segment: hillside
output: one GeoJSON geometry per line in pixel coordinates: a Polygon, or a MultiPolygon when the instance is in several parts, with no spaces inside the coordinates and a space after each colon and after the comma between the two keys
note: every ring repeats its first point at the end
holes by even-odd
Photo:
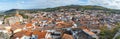
{"type": "Polygon", "coordinates": [[[35,13],[40,11],[49,12],[60,11],[62,9],[66,9],[66,11],[70,9],[76,9],[77,11],[82,10],[99,10],[108,11],[110,13],[120,13],[120,10],[110,9],[104,7],[98,6],[94,6],[88,5],[84,6],[76,5],[70,5],[68,6],[63,6],[52,8],[40,9],[13,9],[3,12],[6,14],[13,14],[17,11],[18,11],[23,14],[24,13],[35,13]]]}

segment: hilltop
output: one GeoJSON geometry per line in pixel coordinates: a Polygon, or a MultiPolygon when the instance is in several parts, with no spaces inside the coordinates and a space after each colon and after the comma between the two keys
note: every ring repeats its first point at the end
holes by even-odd
{"type": "Polygon", "coordinates": [[[76,5],[70,5],[68,6],[63,6],[52,8],[40,9],[12,9],[4,12],[4,14],[13,14],[17,12],[15,11],[18,11],[23,14],[24,13],[36,13],[41,11],[45,12],[49,12],[60,11],[61,9],[65,9],[67,11],[70,9],[74,9],[78,11],[91,10],[102,10],[106,12],[107,11],[109,13],[120,13],[120,10],[111,9],[100,6],[96,6],[88,5],[84,6],[76,5]]]}

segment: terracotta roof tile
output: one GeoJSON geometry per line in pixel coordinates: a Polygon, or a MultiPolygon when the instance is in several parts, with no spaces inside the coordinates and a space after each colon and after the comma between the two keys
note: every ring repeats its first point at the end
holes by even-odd
{"type": "Polygon", "coordinates": [[[32,23],[28,23],[27,22],[26,27],[31,27],[32,25],[32,23]]]}
{"type": "Polygon", "coordinates": [[[44,32],[41,32],[37,30],[33,31],[34,36],[35,35],[38,35],[38,39],[45,38],[46,32],[42,31],[44,32]]]}
{"type": "Polygon", "coordinates": [[[75,39],[71,36],[73,35],[65,34],[64,34],[62,38],[63,39],[75,39]]]}
{"type": "Polygon", "coordinates": [[[27,31],[23,34],[27,36],[31,36],[33,34],[31,33],[33,32],[27,31]]]}

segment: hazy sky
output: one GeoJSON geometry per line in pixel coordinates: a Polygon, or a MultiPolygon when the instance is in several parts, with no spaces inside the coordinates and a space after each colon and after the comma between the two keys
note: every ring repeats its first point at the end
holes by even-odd
{"type": "Polygon", "coordinates": [[[4,10],[15,9],[27,9],[38,8],[42,8],[55,7],[59,6],[72,5],[97,5],[107,7],[109,8],[120,9],[120,0],[0,0],[0,10],[4,10]]]}

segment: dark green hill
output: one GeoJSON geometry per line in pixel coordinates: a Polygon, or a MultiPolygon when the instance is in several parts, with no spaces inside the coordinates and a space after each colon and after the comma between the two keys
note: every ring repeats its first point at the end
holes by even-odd
{"type": "Polygon", "coordinates": [[[110,13],[120,13],[120,10],[110,9],[104,7],[98,6],[94,6],[88,5],[84,6],[76,5],[71,5],[67,6],[63,6],[52,8],[40,9],[13,9],[3,12],[6,14],[13,14],[17,12],[15,11],[18,11],[23,14],[24,13],[35,13],[40,11],[49,12],[60,11],[61,9],[65,9],[66,11],[70,9],[76,9],[77,11],[82,10],[99,10],[108,11],[110,13]]]}

